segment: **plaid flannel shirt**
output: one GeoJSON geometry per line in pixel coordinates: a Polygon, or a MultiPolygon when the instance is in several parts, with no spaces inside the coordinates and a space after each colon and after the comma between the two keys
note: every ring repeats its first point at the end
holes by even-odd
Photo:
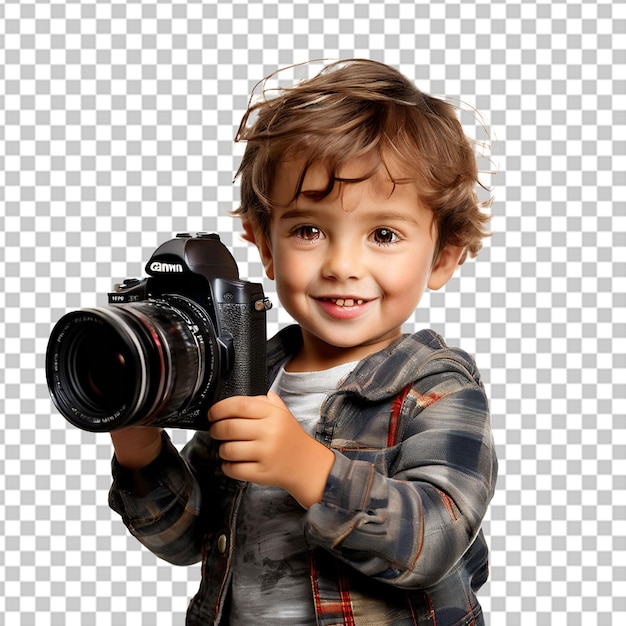
{"type": "MultiPolygon", "coordinates": [[[[440,336],[426,329],[411,336],[404,336],[386,349],[364,359],[322,405],[316,438],[332,449],[336,457],[321,501],[305,512],[305,536],[310,548],[312,600],[319,625],[401,624],[454,626],[484,623],[476,592],[488,577],[488,551],[480,526],[494,491],[497,469],[487,398],[473,359],[461,350],[447,347],[440,336]]],[[[198,592],[189,605],[187,625],[227,624],[231,557],[239,503],[247,484],[231,480],[220,472],[216,448],[207,432],[197,432],[180,455],[164,433],[163,453],[149,466],[139,471],[124,470],[113,458],[113,482],[109,501],[134,536],[159,557],[181,566],[202,560],[202,581],[198,592]]],[[[267,343],[270,380],[301,344],[300,328],[291,325],[267,343]]]]}

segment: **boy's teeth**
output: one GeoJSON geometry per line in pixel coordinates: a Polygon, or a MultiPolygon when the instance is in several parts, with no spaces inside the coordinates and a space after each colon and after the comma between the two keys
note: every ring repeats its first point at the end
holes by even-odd
{"type": "Polygon", "coordinates": [[[330,300],[338,306],[347,307],[353,307],[355,304],[362,305],[364,301],[360,299],[359,300],[338,298],[331,298],[330,300]]]}

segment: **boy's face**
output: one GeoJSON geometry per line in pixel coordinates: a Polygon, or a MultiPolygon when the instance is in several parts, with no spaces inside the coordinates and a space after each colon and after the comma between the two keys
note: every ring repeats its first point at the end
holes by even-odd
{"type": "MultiPolygon", "coordinates": [[[[362,358],[387,346],[401,335],[401,326],[414,312],[426,287],[437,289],[447,282],[457,265],[461,249],[447,246],[433,265],[437,236],[432,211],[419,205],[416,187],[412,184],[393,185],[382,166],[376,175],[358,183],[336,184],[331,194],[319,201],[306,196],[306,192],[326,189],[329,177],[322,166],[314,166],[307,172],[300,197],[286,206],[296,189],[301,163],[284,163],[277,171],[272,197],[278,207],[272,211],[268,238],[255,234],[268,277],[275,280],[279,301],[303,329],[304,349],[294,360],[297,368],[315,370],[362,358]]],[[[368,162],[354,161],[338,174],[343,178],[357,178],[369,170],[368,162]]]]}

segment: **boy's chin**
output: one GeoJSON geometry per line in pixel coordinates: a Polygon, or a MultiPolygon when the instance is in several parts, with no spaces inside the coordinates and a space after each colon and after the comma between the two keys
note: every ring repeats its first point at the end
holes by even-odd
{"type": "Polygon", "coordinates": [[[381,336],[363,337],[352,337],[348,334],[344,334],[317,336],[313,336],[309,334],[308,340],[316,344],[316,349],[320,355],[326,353],[329,357],[334,359],[341,354],[350,357],[345,360],[359,360],[369,355],[379,351],[387,347],[401,336],[401,331],[396,331],[381,336]],[[351,354],[355,358],[350,358],[351,354]]]}

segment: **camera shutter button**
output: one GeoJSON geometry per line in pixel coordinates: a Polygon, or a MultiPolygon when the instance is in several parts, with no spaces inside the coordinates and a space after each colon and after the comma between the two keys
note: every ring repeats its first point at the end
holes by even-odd
{"type": "Polygon", "coordinates": [[[226,551],[228,546],[228,540],[226,534],[222,534],[218,537],[217,542],[217,548],[219,553],[223,555],[226,551]]]}

